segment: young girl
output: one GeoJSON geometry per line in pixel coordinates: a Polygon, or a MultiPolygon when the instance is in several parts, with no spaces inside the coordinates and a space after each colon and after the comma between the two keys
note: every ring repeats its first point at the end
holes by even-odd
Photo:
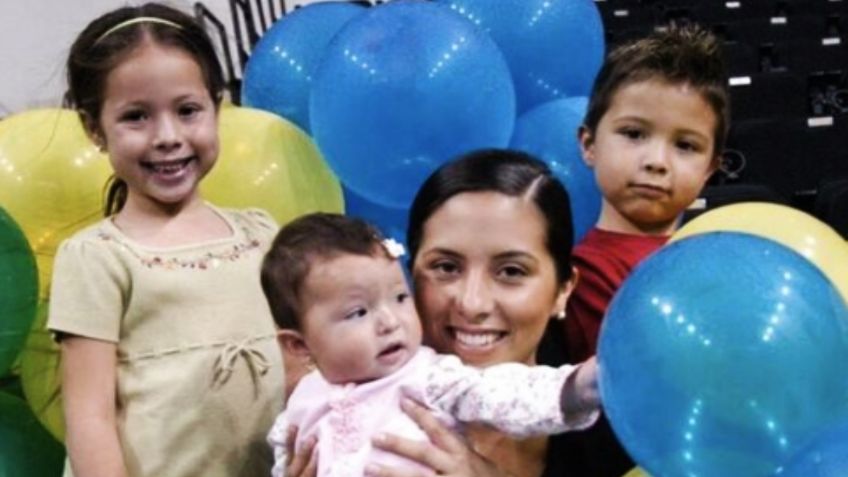
{"type": "Polygon", "coordinates": [[[396,242],[382,240],[375,229],[359,220],[332,214],[313,214],[295,220],[280,231],[262,265],[262,285],[280,330],[280,342],[288,354],[309,354],[318,369],[302,378],[268,437],[277,457],[273,476],[282,477],[289,458],[286,440],[289,426],[298,427],[298,448],[317,440],[317,474],[323,476],[362,476],[367,467],[379,464],[414,466],[413,462],[371,448],[371,440],[374,434],[388,432],[426,441],[426,434],[399,408],[403,396],[412,397],[442,417],[445,422],[482,422],[516,436],[552,434],[587,427],[598,414],[595,361],[579,366],[531,367],[517,363],[506,363],[483,370],[464,365],[456,355],[437,355],[432,349],[421,346],[422,329],[398,260],[404,249],[396,242]]]}
{"type": "Polygon", "coordinates": [[[91,22],[73,44],[68,62],[68,103],[76,108],[90,137],[108,153],[116,177],[109,191],[105,220],[76,234],[61,245],[55,261],[48,326],[61,342],[68,456],[75,476],[261,476],[269,473],[272,459],[263,437],[281,407],[282,363],[269,310],[261,295],[258,277],[261,258],[277,227],[265,212],[221,210],[201,200],[197,186],[216,161],[218,153],[217,117],[223,86],[222,74],[210,38],[189,16],[165,6],[148,4],[115,10],[91,22]]]}

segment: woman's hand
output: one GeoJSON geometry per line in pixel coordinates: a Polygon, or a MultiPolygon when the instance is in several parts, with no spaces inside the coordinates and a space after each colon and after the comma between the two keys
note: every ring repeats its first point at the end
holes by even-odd
{"type": "Polygon", "coordinates": [[[407,458],[421,464],[430,470],[391,468],[370,463],[366,468],[366,475],[373,477],[423,477],[427,476],[480,477],[503,477],[507,475],[499,470],[495,465],[478,454],[463,440],[461,436],[448,428],[435,418],[428,410],[408,399],[402,399],[401,407],[421,428],[427,435],[430,442],[416,441],[389,434],[378,435],[373,440],[373,445],[378,448],[407,458]]]}
{"type": "Polygon", "coordinates": [[[315,447],[317,443],[317,439],[313,436],[306,440],[299,451],[295,451],[295,444],[298,430],[296,426],[288,426],[286,437],[286,446],[287,452],[285,477],[315,477],[317,473],[317,450],[315,447]]]}

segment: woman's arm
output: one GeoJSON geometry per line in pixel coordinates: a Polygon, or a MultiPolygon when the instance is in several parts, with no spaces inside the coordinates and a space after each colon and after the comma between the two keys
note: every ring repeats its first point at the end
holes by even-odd
{"type": "Polygon", "coordinates": [[[126,470],[116,424],[116,388],[117,360],[116,345],[109,342],[74,336],[67,336],[61,341],[62,355],[62,393],[67,431],[66,444],[74,475],[78,477],[126,477],[126,470]]]}
{"type": "Polygon", "coordinates": [[[457,477],[507,477],[506,473],[500,471],[494,464],[478,454],[463,440],[461,436],[448,428],[437,419],[425,408],[405,398],[401,403],[402,408],[426,433],[431,442],[420,442],[388,434],[376,436],[373,441],[374,447],[405,457],[421,464],[432,470],[428,472],[422,470],[393,468],[372,464],[366,468],[366,475],[374,477],[427,477],[435,475],[457,477]]]}

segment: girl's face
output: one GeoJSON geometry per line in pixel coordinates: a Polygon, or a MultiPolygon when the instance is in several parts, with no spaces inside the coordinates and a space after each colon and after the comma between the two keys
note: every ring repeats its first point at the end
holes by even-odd
{"type": "Polygon", "coordinates": [[[416,257],[413,273],[416,301],[427,341],[440,352],[457,354],[465,363],[481,366],[507,362],[535,363],[536,350],[549,319],[564,309],[567,298],[573,285],[571,281],[563,284],[557,283],[554,261],[546,247],[546,220],[531,199],[487,191],[462,193],[450,198],[424,223],[421,244],[416,257]]]}
{"type": "Polygon", "coordinates": [[[166,207],[182,206],[198,198],[197,185],[214,164],[218,154],[217,109],[206,86],[201,68],[192,56],[183,50],[147,42],[134,50],[108,74],[99,126],[93,134],[96,140],[107,148],[116,176],[126,181],[128,188],[127,205],[166,207]]]}

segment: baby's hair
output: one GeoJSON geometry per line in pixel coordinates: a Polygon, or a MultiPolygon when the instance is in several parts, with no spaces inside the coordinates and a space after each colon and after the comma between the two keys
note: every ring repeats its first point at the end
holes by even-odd
{"type": "Polygon", "coordinates": [[[313,213],[301,217],[284,226],[278,233],[263,260],[261,272],[261,284],[277,326],[283,329],[301,330],[300,316],[303,311],[300,307],[300,297],[303,284],[314,264],[319,261],[332,259],[344,254],[367,256],[384,256],[390,259],[395,259],[383,244],[383,237],[377,229],[363,220],[338,214],[326,213],[313,213]]]}
{"type": "MultiPolygon", "coordinates": [[[[119,8],[96,18],[81,32],[72,45],[67,63],[67,77],[68,89],[64,97],[65,106],[77,111],[88,133],[99,133],[100,119],[108,74],[139,46],[148,43],[178,48],[191,55],[200,67],[207,88],[216,107],[220,104],[225,85],[223,72],[213,43],[204,29],[194,18],[176,9],[157,3],[147,3],[140,6],[119,8]]],[[[108,186],[105,211],[106,216],[119,212],[126,200],[126,184],[121,180],[113,177],[108,186]]]]}
{"type": "Polygon", "coordinates": [[[672,25],[663,30],[654,32],[646,37],[617,46],[609,52],[600,71],[596,77],[583,126],[594,136],[600,120],[610,107],[613,97],[621,88],[637,82],[659,80],[670,84],[691,86],[709,103],[716,117],[714,144],[714,155],[718,155],[723,148],[729,124],[729,96],[726,71],[721,52],[720,40],[711,33],[699,26],[690,24],[682,26],[672,25]]]}

